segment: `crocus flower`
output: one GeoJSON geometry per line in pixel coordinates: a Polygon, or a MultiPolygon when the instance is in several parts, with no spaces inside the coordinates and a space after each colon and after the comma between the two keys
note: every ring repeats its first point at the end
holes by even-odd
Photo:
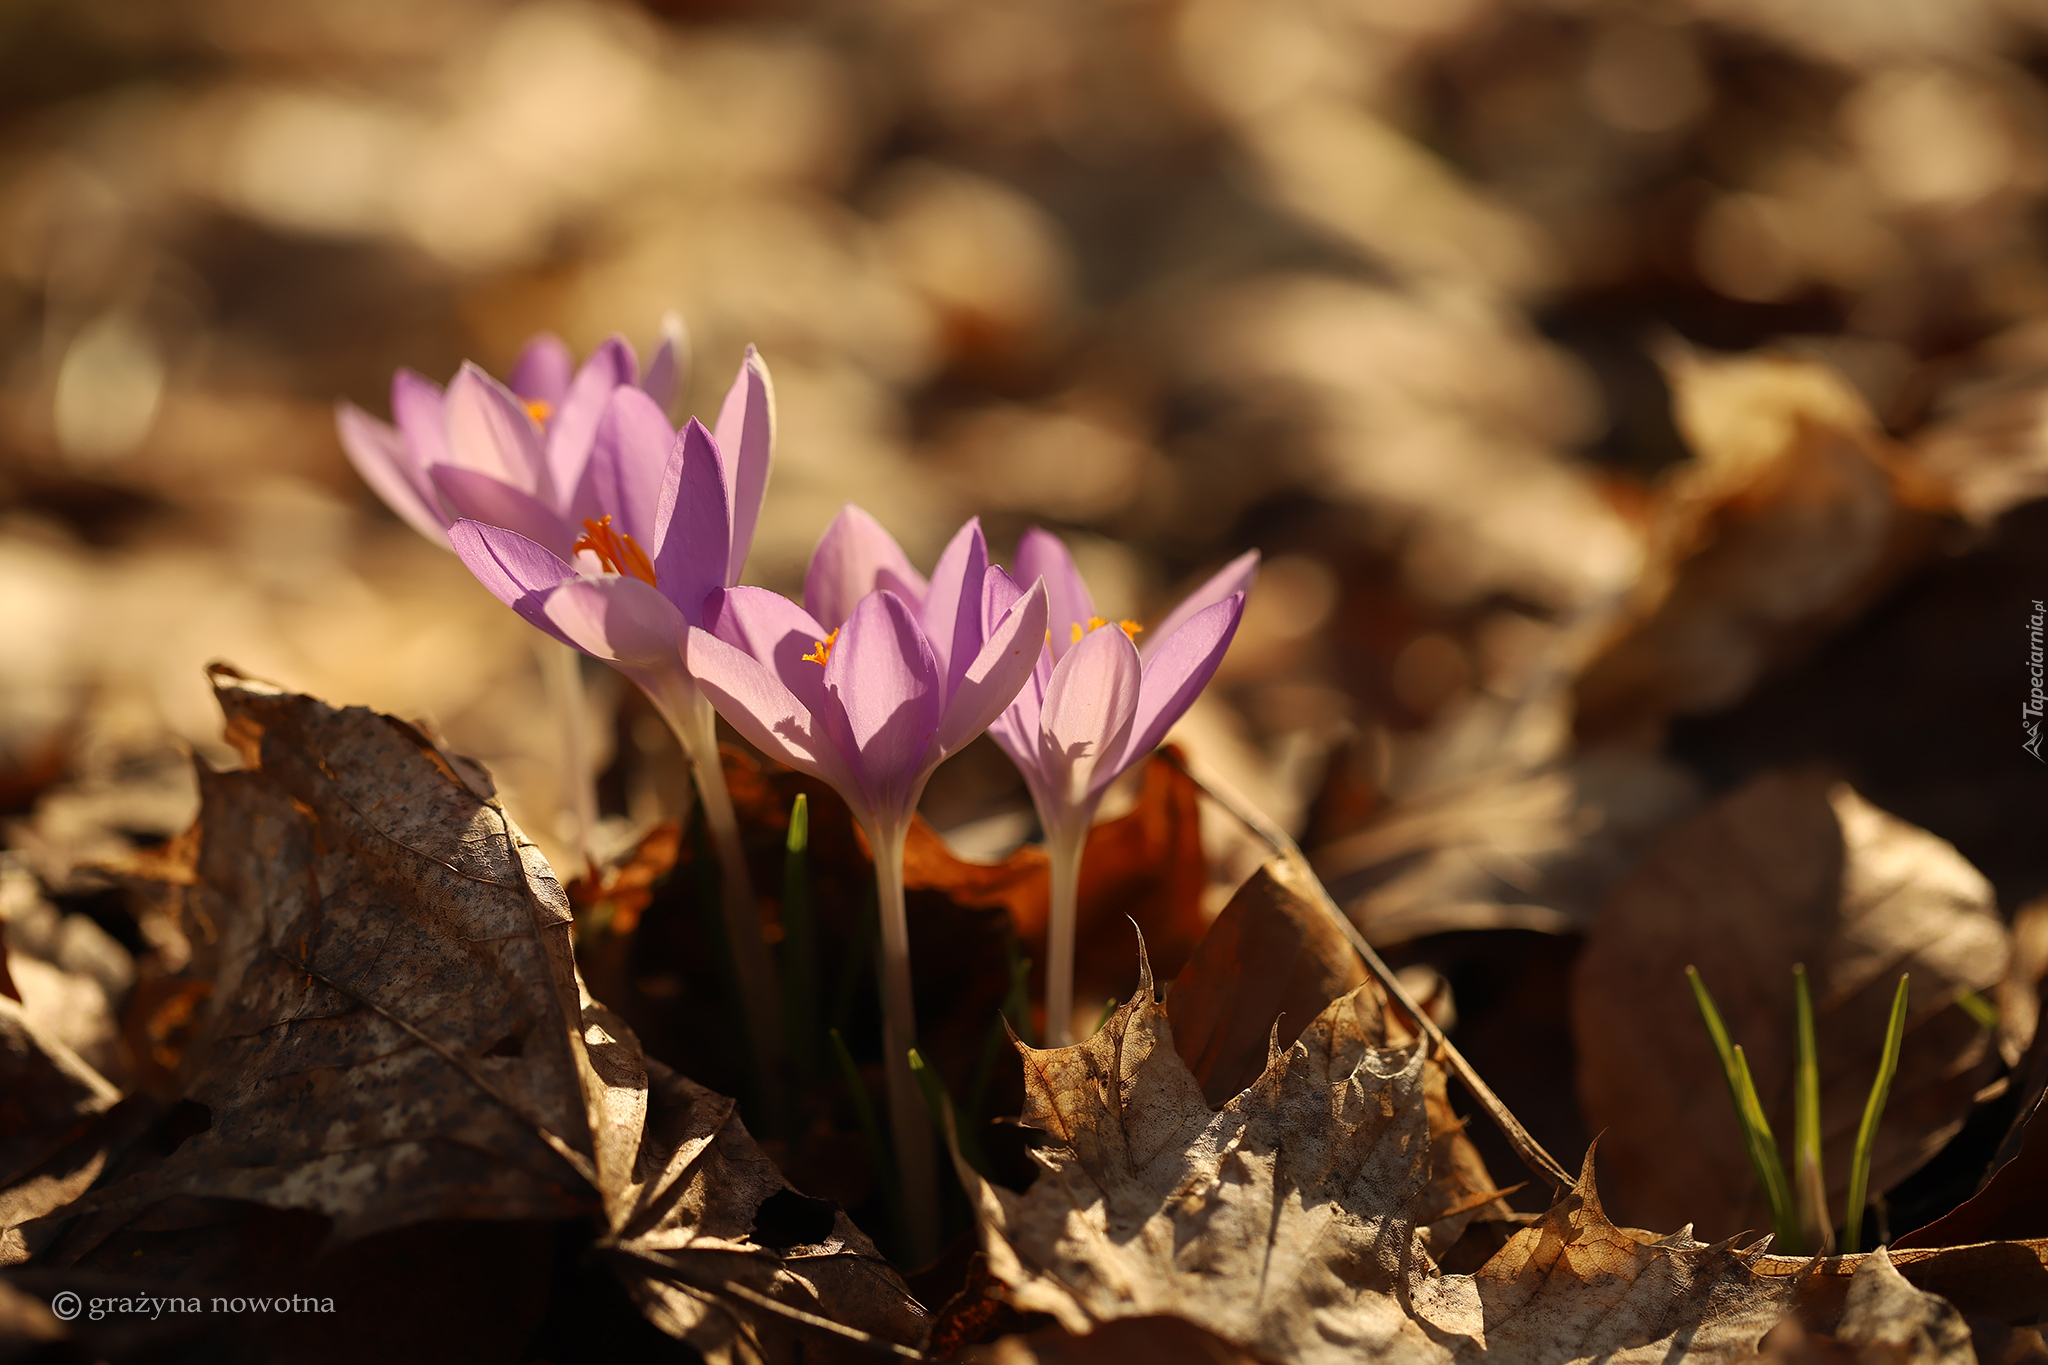
{"type": "Polygon", "coordinates": [[[390,425],[345,402],[337,406],[337,427],[345,450],[361,477],[399,515],[429,539],[446,544],[448,527],[463,517],[509,526],[531,518],[530,503],[576,523],[597,502],[588,480],[597,433],[615,388],[635,386],[665,410],[679,393],[687,345],[679,320],[672,317],[644,376],[630,343],[615,335],[577,368],[562,341],[544,333],[525,344],[507,386],[467,361],[445,390],[407,368],[393,373],[390,425]]]}
{"type": "MultiPolygon", "coordinates": [[[[1070,1041],[1078,880],[1088,830],[1109,784],[1151,753],[1209,682],[1234,635],[1259,558],[1256,551],[1241,555],[1187,596],[1139,645],[1133,638],[1143,629],[1131,621],[1109,623],[1100,616],[1069,552],[1058,538],[1034,526],[1023,536],[1017,556],[1018,578],[1045,583],[1052,622],[1032,677],[989,731],[1024,776],[1044,831],[1052,876],[1047,973],[1047,1045],[1064,1046],[1070,1041]]],[[[1020,595],[1017,583],[999,571],[991,576],[985,612],[998,617],[1020,595]]]]}
{"type": "Polygon", "coordinates": [[[771,1069],[780,1052],[780,1011],[735,816],[718,757],[714,712],[685,665],[684,642],[691,627],[707,623],[707,602],[736,582],[752,541],[772,457],[774,424],[772,384],[766,366],[750,347],[711,432],[694,418],[677,432],[652,396],[631,385],[614,386],[599,417],[576,497],[565,514],[537,498],[512,499],[505,484],[492,493],[498,518],[458,518],[447,532],[450,545],[485,586],[526,620],[561,641],[607,662],[642,688],[674,730],[692,766],[708,831],[721,859],[727,928],[758,1054],[771,1069]]]}
{"type": "Polygon", "coordinates": [[[833,786],[845,798],[875,855],[884,955],[884,1046],[890,1108],[912,1242],[920,1254],[936,1251],[937,1194],[930,1129],[907,1056],[915,1040],[902,870],[905,841],[915,806],[933,769],[989,727],[1030,678],[1046,630],[1047,598],[1041,586],[1009,594],[1002,611],[984,615],[984,604],[1001,570],[990,567],[979,521],[965,524],[945,549],[928,584],[867,514],[849,506],[828,530],[813,560],[804,607],[769,591],[741,586],[715,595],[706,629],[689,632],[688,667],[721,715],[762,751],[833,786]],[[864,594],[842,591],[856,576],[886,584],[864,594]]]}

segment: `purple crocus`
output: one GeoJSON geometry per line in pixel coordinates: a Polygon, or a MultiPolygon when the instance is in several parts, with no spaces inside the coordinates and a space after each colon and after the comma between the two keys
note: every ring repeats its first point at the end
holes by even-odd
{"type": "Polygon", "coordinates": [[[936,1251],[937,1195],[930,1128],[907,1056],[916,1039],[902,877],[905,841],[916,804],[933,769],[989,727],[1030,678],[1047,626],[1045,589],[1009,592],[1001,610],[985,614],[986,598],[1009,577],[990,565],[979,521],[970,521],[953,537],[927,583],[868,514],[849,506],[827,531],[813,559],[803,607],[769,591],[741,586],[714,595],[705,630],[691,630],[686,655],[690,672],[721,715],[765,753],[829,783],[845,797],[875,856],[884,956],[884,1051],[890,1108],[911,1240],[919,1256],[936,1251]],[[880,581],[872,591],[848,591],[854,581],[880,581]]]}
{"type": "MultiPolygon", "coordinates": [[[[1152,752],[1209,682],[1234,636],[1259,559],[1256,550],[1238,557],[1186,597],[1138,646],[1133,637],[1142,629],[1133,621],[1110,623],[1096,613],[1092,597],[1064,543],[1035,526],[1022,537],[1017,556],[1018,578],[1045,582],[1051,625],[1032,677],[989,731],[1024,776],[1044,831],[1052,881],[1048,937],[1046,1014],[1048,1047],[1070,1043],[1079,871],[1089,828],[1109,784],[1152,752]]],[[[1021,590],[999,570],[992,574],[985,612],[1000,617],[1021,590]]]]}
{"type": "Polygon", "coordinates": [[[392,424],[382,422],[346,401],[337,406],[337,426],[344,449],[361,477],[397,514],[431,540],[446,544],[448,527],[463,517],[509,526],[533,520],[533,506],[578,523],[597,500],[588,478],[597,435],[615,389],[634,386],[665,411],[680,392],[688,345],[679,320],[672,316],[644,376],[630,342],[616,335],[597,348],[578,369],[562,341],[544,333],[525,344],[507,386],[466,361],[446,390],[407,368],[394,372],[391,396],[392,424]]]}
{"type": "Polygon", "coordinates": [[[774,394],[766,365],[751,347],[718,415],[715,434],[694,418],[677,432],[652,396],[631,384],[613,387],[594,425],[591,448],[566,513],[538,498],[517,497],[502,483],[492,491],[494,515],[458,518],[446,533],[451,546],[484,585],[525,619],[561,642],[608,662],[642,689],[674,730],[691,764],[706,824],[722,865],[727,928],[757,1054],[771,1071],[780,1055],[780,1012],[735,815],[718,756],[714,712],[685,665],[683,647],[690,628],[707,623],[707,603],[738,580],[758,519],[774,447],[774,394]]]}

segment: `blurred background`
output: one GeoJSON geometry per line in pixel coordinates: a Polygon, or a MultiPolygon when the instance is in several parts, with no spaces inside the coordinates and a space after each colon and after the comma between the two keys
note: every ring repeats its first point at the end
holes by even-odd
{"type": "MultiPolygon", "coordinates": [[[[794,592],[814,539],[843,500],[869,507],[924,565],[966,514],[981,513],[999,556],[1034,522],[1067,535],[1108,616],[1150,617],[1243,548],[1267,556],[1235,648],[1179,739],[1300,835],[1368,931],[1390,944],[1455,930],[1510,930],[1566,945],[1651,833],[1761,765],[1823,752],[1878,803],[1958,843],[2012,905],[2044,888],[2035,775],[2019,751],[2026,600],[2048,593],[2033,498],[2048,486],[2038,386],[2048,355],[2048,6],[2024,0],[868,0],[648,0],[5,0],[0,5],[0,889],[24,924],[41,888],[90,913],[95,885],[76,869],[180,831],[197,808],[185,751],[227,759],[202,668],[211,659],[325,698],[422,718],[496,774],[513,814],[560,861],[574,844],[531,631],[380,505],[345,463],[332,422],[340,398],[384,416],[394,367],[444,380],[468,357],[503,375],[528,334],[551,329],[581,353],[618,331],[646,352],[672,309],[695,343],[688,406],[709,417],[750,341],[774,370],[781,445],[748,580],[794,592]],[[1808,430],[1849,431],[1883,478],[1759,490],[1737,477],[1808,430]],[[1736,575],[1698,578],[1704,509],[1778,516],[1736,575]]],[[[591,736],[619,840],[678,799],[666,734],[602,669],[591,669],[591,736]]],[[[1032,833],[1020,786],[986,745],[940,772],[926,810],[964,853],[998,854],[1032,833]]],[[[1527,950],[1550,985],[1471,975],[1466,996],[1561,989],[1569,948],[1527,950]]],[[[1219,899],[1259,856],[1223,823],[1210,844],[1219,899]]],[[[85,945],[73,957],[118,1001],[122,959],[85,945]]]]}

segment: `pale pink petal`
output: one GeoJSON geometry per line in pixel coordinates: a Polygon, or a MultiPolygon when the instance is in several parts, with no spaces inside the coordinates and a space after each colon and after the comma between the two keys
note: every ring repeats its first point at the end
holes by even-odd
{"type": "Polygon", "coordinates": [[[569,514],[574,523],[610,515],[616,528],[632,536],[650,555],[657,544],[657,513],[667,467],[678,435],[652,397],[633,387],[614,388],[596,433],[592,454],[581,478],[569,514]]]}
{"type": "Polygon", "coordinates": [[[596,349],[577,372],[566,393],[547,420],[545,461],[552,487],[566,495],[578,487],[600,423],[615,389],[635,383],[638,362],[629,343],[615,335],[596,349]]]}
{"type": "Polygon", "coordinates": [[[907,815],[914,806],[943,709],[942,683],[932,651],[919,629],[909,604],[886,589],[863,597],[841,627],[824,672],[823,729],[857,769],[869,812],[887,817],[907,815]]]}
{"type": "Polygon", "coordinates": [[[672,311],[664,315],[661,325],[661,339],[638,385],[673,421],[682,394],[687,386],[690,363],[690,341],[684,322],[680,315],[672,311]]]}
{"type": "Polygon", "coordinates": [[[564,343],[552,333],[539,333],[527,341],[509,375],[509,388],[523,401],[541,401],[555,408],[560,405],[568,390],[574,366],[572,354],[564,343]]]}
{"type": "Polygon", "coordinates": [[[706,596],[724,586],[730,546],[731,522],[726,499],[722,457],[709,431],[693,417],[674,441],[657,499],[653,557],[657,585],[693,625],[702,625],[706,596]]]}
{"type": "MultiPolygon", "coordinates": [[[[1240,592],[1195,614],[1171,635],[1161,641],[1151,656],[1143,661],[1144,673],[1131,739],[1116,769],[1121,771],[1151,752],[1206,686],[1228,648],[1242,615],[1244,595],[1240,592]]],[[[1098,791],[1117,775],[1105,768],[1097,771],[1095,782],[1098,791]]]]}
{"type": "Polygon", "coordinates": [[[1016,559],[1016,580],[1022,584],[1041,578],[1046,582],[1051,657],[1055,662],[1063,656],[1074,640],[1073,626],[1080,625],[1085,632],[1088,623],[1096,614],[1093,599],[1066,546],[1058,537],[1035,526],[1028,529],[1021,538],[1016,559]]]}
{"type": "Polygon", "coordinates": [[[953,753],[984,731],[1011,704],[1029,680],[1042,653],[1046,618],[1046,593],[1042,581],[1037,583],[999,620],[974,660],[966,667],[950,699],[938,731],[937,758],[953,753]]]}
{"type": "Polygon", "coordinates": [[[829,628],[836,628],[850,616],[856,604],[873,591],[884,588],[900,596],[916,611],[922,608],[927,588],[926,580],[913,569],[897,542],[871,515],[853,504],[846,504],[830,524],[813,552],[804,587],[804,605],[814,617],[829,628]]]}
{"type": "Polygon", "coordinates": [[[425,481],[425,470],[433,465],[449,462],[445,420],[445,398],[439,385],[408,369],[401,368],[393,373],[391,393],[393,420],[403,438],[411,459],[411,467],[419,472],[414,484],[425,498],[432,493],[425,481]]]}
{"type": "Polygon", "coordinates": [[[947,545],[933,571],[924,603],[920,611],[920,626],[930,644],[949,691],[957,683],[957,676],[977,654],[984,638],[982,621],[988,560],[986,544],[978,516],[965,523],[947,545]]]}
{"type": "Polygon", "coordinates": [[[443,465],[428,471],[441,500],[454,517],[505,528],[539,544],[564,561],[573,561],[578,530],[552,509],[521,490],[482,472],[443,465]]]}
{"type": "Polygon", "coordinates": [[[687,635],[684,655],[688,671],[721,716],[766,755],[831,783],[851,803],[859,804],[865,799],[846,759],[822,737],[816,719],[762,662],[702,629],[691,628],[687,635]]]}
{"type": "Polygon", "coordinates": [[[546,617],[545,598],[564,582],[576,577],[576,570],[542,546],[514,532],[472,521],[459,520],[448,530],[450,545],[486,589],[532,624],[566,644],[574,644],[546,617]]]}
{"type": "Polygon", "coordinates": [[[400,431],[372,417],[349,402],[337,404],[336,421],[339,438],[350,461],[366,484],[401,518],[427,538],[441,544],[447,544],[446,524],[437,505],[431,504],[412,479],[409,456],[400,431]]]}
{"type": "Polygon", "coordinates": [[[741,586],[711,594],[704,628],[767,665],[810,711],[819,712],[824,699],[824,665],[806,656],[819,654],[828,632],[799,605],[777,593],[762,588],[741,586]]]}
{"type": "Polygon", "coordinates": [[[1164,620],[1145,632],[1139,656],[1148,662],[1165,641],[1198,613],[1239,593],[1249,593],[1260,562],[1259,552],[1255,550],[1240,555],[1185,597],[1164,620]]]}
{"type": "Polygon", "coordinates": [[[658,590],[637,579],[616,574],[574,579],[559,586],[545,603],[546,616],[579,648],[595,657],[642,668],[683,667],[682,644],[688,627],[676,609],[658,590]]]}
{"type": "Polygon", "coordinates": [[[466,362],[446,393],[444,407],[447,436],[447,464],[487,474],[550,504],[554,501],[543,461],[540,433],[527,409],[513,393],[474,365],[466,362]]]}
{"type": "Polygon", "coordinates": [[[1039,812],[1048,827],[1091,813],[1098,772],[1117,769],[1131,734],[1141,687],[1142,669],[1135,646],[1122,629],[1106,626],[1087,633],[1055,666],[1044,699],[1039,734],[1039,760],[1048,792],[1057,792],[1062,809],[1039,812]]]}
{"type": "Polygon", "coordinates": [[[729,585],[737,583],[753,540],[774,454],[776,413],[773,386],[767,366],[750,344],[738,373],[723,402],[714,430],[718,446],[725,458],[729,504],[733,514],[730,556],[725,581],[729,585]]]}

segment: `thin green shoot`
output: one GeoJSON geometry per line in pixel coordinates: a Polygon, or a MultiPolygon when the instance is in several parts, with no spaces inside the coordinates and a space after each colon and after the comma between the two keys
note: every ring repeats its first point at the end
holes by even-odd
{"type": "Polygon", "coordinates": [[[1908,1009],[1909,976],[1902,973],[1894,998],[1878,1072],[1866,1103],[1853,1152],[1845,1215],[1844,1251],[1853,1253],[1861,1249],[1862,1220],[1867,1198],[1872,1152],[1878,1126],[1898,1065],[1908,1009]]]}
{"type": "Polygon", "coordinates": [[[783,994],[791,1058],[799,1087],[807,1093],[816,1083],[818,976],[816,934],[811,902],[808,852],[808,822],[807,795],[800,792],[793,801],[786,844],[781,914],[782,938],[783,994]]]}
{"type": "Polygon", "coordinates": [[[1820,1134],[1820,1092],[1815,1025],[1808,975],[1802,963],[1793,967],[1796,1016],[1793,1161],[1794,1194],[1803,1242],[1821,1254],[1827,1254],[1834,1236],[1827,1209],[1820,1134]]]}
{"type": "Polygon", "coordinates": [[[1091,1032],[1091,1037],[1094,1032],[1099,1032],[1114,1014],[1119,1004],[1118,1000],[1113,997],[1107,999],[1091,1032]]]}
{"type": "MultiPolygon", "coordinates": [[[[909,1051],[909,1063],[935,1127],[943,1138],[948,1132],[947,1116],[954,1108],[944,1082],[914,1046],[909,1051]]],[[[959,1124],[956,1115],[952,1128],[960,1157],[986,1179],[990,1174],[990,1169],[973,1127],[959,1124]]]]}
{"type": "Polygon", "coordinates": [[[1722,1019],[1697,969],[1689,965],[1686,973],[1706,1028],[1720,1061],[1750,1163],[1769,1204],[1779,1249],[1787,1254],[1802,1254],[1798,1223],[1780,1156],[1750,1079],[1745,1056],[1739,1046],[1732,1046],[1722,1019]]]}
{"type": "Polygon", "coordinates": [[[902,1197],[896,1178],[894,1160],[879,1123],[866,1083],[839,1030],[829,1029],[829,1039],[839,1071],[850,1093],[857,1123],[863,1137],[888,1216],[899,1230],[903,1224],[902,1197]]]}
{"type": "Polygon", "coordinates": [[[1999,1023],[1999,1011],[1995,1004],[1974,990],[1963,989],[1958,994],[1956,1003],[1981,1027],[1987,1030],[1995,1030],[1999,1023]]]}

